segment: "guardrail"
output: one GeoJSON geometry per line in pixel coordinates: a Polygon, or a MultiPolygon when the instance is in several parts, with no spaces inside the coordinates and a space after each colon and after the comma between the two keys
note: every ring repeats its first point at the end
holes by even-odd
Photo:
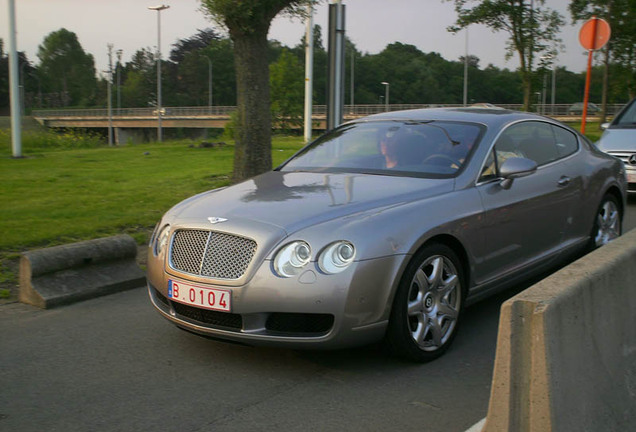
{"type": "MultiPolygon", "coordinates": [[[[201,106],[197,107],[162,107],[163,117],[185,117],[228,116],[236,110],[236,106],[201,106]]],[[[32,110],[32,116],[41,118],[62,117],[94,117],[103,118],[108,117],[108,110],[104,108],[96,108],[94,109],[70,109],[32,110]]],[[[368,105],[345,105],[343,112],[346,116],[363,116],[385,112],[388,108],[383,104],[372,104],[368,105]]],[[[140,117],[145,118],[157,116],[156,108],[150,107],[143,108],[112,108],[112,117],[140,117]]],[[[570,104],[540,104],[535,106],[535,112],[552,116],[565,116],[569,115],[570,104]]],[[[395,111],[413,109],[441,107],[462,107],[462,104],[393,104],[388,106],[389,111],[395,111]]],[[[313,117],[326,116],[327,110],[326,105],[315,105],[313,109],[313,117]]],[[[623,104],[610,104],[608,108],[608,116],[615,115],[622,108],[623,104]]],[[[522,104],[501,104],[497,107],[515,110],[521,110],[522,104]]]]}

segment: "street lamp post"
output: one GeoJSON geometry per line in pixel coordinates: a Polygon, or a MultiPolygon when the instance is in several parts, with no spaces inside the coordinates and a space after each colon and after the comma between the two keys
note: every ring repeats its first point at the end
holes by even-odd
{"type": "Polygon", "coordinates": [[[209,68],[208,85],[208,102],[209,110],[210,114],[212,114],[211,109],[213,101],[213,87],[212,82],[213,84],[212,77],[213,77],[212,70],[212,62],[210,58],[206,57],[208,64],[209,68]]]}
{"type": "Polygon", "coordinates": [[[109,146],[113,145],[112,105],[112,56],[113,44],[107,44],[108,52],[108,65],[109,67],[107,73],[107,100],[108,122],[108,140],[109,146]]]}
{"type": "Polygon", "coordinates": [[[553,116],[555,114],[554,109],[555,111],[556,91],[556,66],[554,63],[552,66],[552,72],[551,93],[551,100],[552,109],[551,111],[553,116]]]}
{"type": "Polygon", "coordinates": [[[19,65],[19,88],[20,92],[21,110],[21,115],[25,117],[25,79],[24,68],[28,63],[25,58],[25,61],[19,65]]]}
{"type": "Polygon", "coordinates": [[[21,121],[19,88],[18,63],[16,40],[15,0],[9,0],[8,4],[9,26],[9,80],[11,116],[12,152],[14,158],[22,158],[22,153],[21,121]]]}
{"type": "Polygon", "coordinates": [[[465,39],[465,46],[464,67],[464,71],[463,94],[463,106],[467,106],[468,100],[468,43],[469,41],[468,28],[466,28],[465,39]]]}
{"type": "Polygon", "coordinates": [[[385,111],[388,112],[389,110],[389,90],[390,84],[387,82],[382,82],[381,84],[385,86],[385,111]]]}
{"type": "MultiPolygon", "coordinates": [[[[117,92],[117,110],[121,109],[121,83],[120,78],[121,60],[123,52],[123,50],[119,48],[116,52],[117,58],[116,70],[117,92]]],[[[118,114],[119,116],[119,111],[118,114]]]]}
{"type": "Polygon", "coordinates": [[[157,50],[156,54],[157,68],[157,102],[156,106],[157,110],[157,136],[158,142],[162,142],[162,101],[161,78],[161,26],[160,13],[161,11],[169,8],[169,5],[160,5],[156,6],[151,6],[147,9],[157,11],[157,50]]]}

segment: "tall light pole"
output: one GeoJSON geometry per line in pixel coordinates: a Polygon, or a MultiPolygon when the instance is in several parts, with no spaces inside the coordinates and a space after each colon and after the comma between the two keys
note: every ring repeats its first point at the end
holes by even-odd
{"type": "Polygon", "coordinates": [[[355,50],[352,43],[351,48],[351,60],[350,81],[350,94],[351,114],[355,113],[354,112],[354,77],[355,55],[355,50]]]}
{"type": "Polygon", "coordinates": [[[551,114],[554,115],[554,111],[556,88],[556,84],[555,80],[556,76],[555,54],[551,53],[540,57],[541,61],[545,63],[546,71],[544,71],[543,86],[543,114],[545,114],[545,109],[547,94],[547,67],[550,66],[552,67],[551,97],[551,114]]]}
{"type": "Polygon", "coordinates": [[[556,66],[553,62],[552,69],[552,74],[551,91],[551,95],[552,115],[556,114],[554,112],[556,97],[556,66]]]}
{"type": "Polygon", "coordinates": [[[9,24],[9,71],[10,93],[11,117],[12,147],[13,157],[17,158],[22,157],[21,119],[20,110],[21,103],[20,102],[19,90],[18,61],[16,44],[15,5],[15,0],[9,0],[8,4],[9,24]]]}
{"type": "Polygon", "coordinates": [[[121,63],[122,53],[123,53],[122,49],[118,49],[116,52],[117,58],[116,70],[117,90],[117,105],[118,111],[121,107],[121,86],[120,75],[121,63]]]}
{"type": "Polygon", "coordinates": [[[464,72],[463,95],[463,106],[467,106],[468,102],[468,40],[469,42],[468,28],[466,28],[465,39],[465,45],[464,68],[464,72]]]}
{"type": "MultiPolygon", "coordinates": [[[[21,104],[21,115],[25,117],[25,80],[24,67],[29,63],[27,62],[25,57],[25,62],[19,65],[19,89],[21,104]]],[[[19,62],[19,57],[18,60],[19,62]]]]}
{"type": "Polygon", "coordinates": [[[389,110],[389,90],[390,84],[387,82],[382,82],[381,84],[385,86],[385,112],[388,112],[389,110]]]}
{"type": "Polygon", "coordinates": [[[213,101],[213,93],[212,76],[213,78],[212,71],[212,62],[210,58],[206,57],[208,64],[209,68],[208,69],[209,74],[208,78],[208,101],[209,111],[211,115],[211,109],[213,101]]]}
{"type": "Polygon", "coordinates": [[[157,50],[156,54],[157,68],[157,123],[157,136],[158,142],[162,142],[162,107],[161,72],[161,26],[160,13],[161,11],[169,8],[169,5],[160,5],[156,6],[151,6],[147,9],[157,11],[157,50]]]}
{"type": "Polygon", "coordinates": [[[108,52],[108,63],[109,67],[107,73],[107,100],[108,122],[108,140],[109,146],[113,146],[113,139],[112,116],[112,74],[112,56],[113,44],[107,44],[108,52]]]}
{"type": "Polygon", "coordinates": [[[313,31],[313,7],[310,2],[307,6],[306,32],[305,63],[305,84],[304,107],[304,139],[307,144],[312,138],[313,86],[313,58],[314,54],[313,31]]]}

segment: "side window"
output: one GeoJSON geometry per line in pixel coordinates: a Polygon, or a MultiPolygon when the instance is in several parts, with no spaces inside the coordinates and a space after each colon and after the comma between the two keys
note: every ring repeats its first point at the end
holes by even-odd
{"type": "Polygon", "coordinates": [[[497,168],[494,150],[489,153],[481,173],[479,180],[479,182],[483,182],[497,178],[497,168]]]}
{"type": "Polygon", "coordinates": [[[487,158],[480,176],[479,181],[482,182],[497,178],[498,177],[499,167],[508,159],[512,157],[526,157],[517,147],[517,144],[514,137],[515,131],[515,127],[511,127],[502,133],[497,140],[493,149],[489,154],[487,158]]]}
{"type": "Polygon", "coordinates": [[[514,135],[515,131],[515,127],[513,127],[503,132],[495,144],[495,149],[497,164],[499,168],[506,160],[513,157],[525,157],[525,154],[520,149],[514,135]]]}
{"type": "Polygon", "coordinates": [[[540,166],[555,161],[561,157],[557,148],[551,124],[534,121],[530,121],[517,124],[510,127],[506,132],[517,140],[517,149],[527,158],[535,161],[540,166]]]}
{"type": "Polygon", "coordinates": [[[565,157],[570,155],[574,153],[578,150],[578,141],[576,135],[567,130],[557,126],[552,126],[554,133],[557,147],[560,157],[565,157]]]}

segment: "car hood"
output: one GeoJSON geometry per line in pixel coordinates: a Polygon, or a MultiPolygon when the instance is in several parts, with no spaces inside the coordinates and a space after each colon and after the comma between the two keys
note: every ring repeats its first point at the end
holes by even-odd
{"type": "Polygon", "coordinates": [[[622,151],[629,152],[636,152],[636,128],[610,128],[605,131],[597,144],[600,149],[606,152],[622,151]]]}
{"type": "Polygon", "coordinates": [[[220,218],[227,219],[229,223],[222,225],[229,226],[239,220],[246,222],[253,221],[278,227],[290,234],[308,226],[341,217],[378,208],[397,205],[452,191],[454,187],[454,179],[431,179],[363,174],[302,173],[298,172],[288,173],[272,171],[236,185],[204,193],[178,204],[170,211],[173,221],[177,223],[200,223],[211,218],[220,218]]]}

